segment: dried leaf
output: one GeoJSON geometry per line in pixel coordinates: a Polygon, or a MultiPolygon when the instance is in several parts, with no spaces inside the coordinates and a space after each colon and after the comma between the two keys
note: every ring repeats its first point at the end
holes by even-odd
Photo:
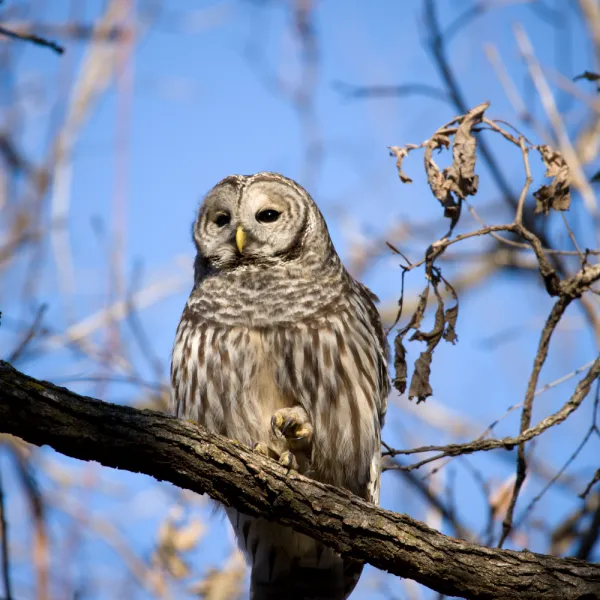
{"type": "Polygon", "coordinates": [[[447,342],[454,344],[458,341],[458,337],[456,333],[456,326],[458,315],[459,306],[458,295],[454,289],[446,279],[443,279],[446,289],[454,300],[455,301],[455,305],[447,309],[445,313],[445,320],[446,326],[443,337],[447,342]]]}
{"type": "Polygon", "coordinates": [[[458,305],[454,305],[454,306],[446,310],[445,314],[446,328],[443,334],[444,341],[450,342],[454,344],[458,341],[458,337],[455,330],[458,313],[458,305]]]}
{"type": "Polygon", "coordinates": [[[429,289],[428,284],[420,296],[419,303],[408,324],[397,333],[394,343],[395,356],[394,354],[394,366],[396,373],[393,383],[394,387],[398,390],[400,394],[404,393],[406,389],[407,375],[406,350],[403,344],[403,340],[408,331],[412,329],[418,330],[424,314],[427,304],[429,289]]]}
{"type": "Polygon", "coordinates": [[[407,376],[406,350],[402,342],[403,336],[401,332],[396,335],[394,342],[394,360],[395,376],[393,383],[394,388],[402,395],[406,390],[407,376]]]}
{"type": "Polygon", "coordinates": [[[485,102],[470,110],[464,117],[454,137],[453,150],[453,162],[445,175],[452,184],[450,189],[461,199],[476,194],[478,187],[478,177],[475,173],[476,155],[476,149],[477,143],[472,131],[475,126],[481,123],[485,111],[491,103],[485,102]]]}
{"type": "Polygon", "coordinates": [[[393,383],[395,388],[402,394],[406,391],[407,375],[406,349],[403,343],[405,335],[411,330],[415,330],[409,341],[422,341],[427,343],[427,349],[421,353],[415,364],[414,370],[409,389],[409,400],[416,396],[419,402],[423,401],[433,393],[429,380],[431,363],[434,351],[442,338],[449,342],[454,343],[458,340],[455,330],[458,314],[458,298],[454,289],[447,280],[443,278],[439,269],[432,264],[427,264],[426,272],[430,282],[421,295],[417,307],[408,324],[398,332],[394,342],[395,353],[394,364],[396,371],[396,376],[393,383]],[[419,329],[427,306],[430,286],[432,287],[437,301],[437,306],[434,324],[431,330],[426,332],[419,329]],[[444,301],[438,287],[442,281],[447,291],[455,302],[455,306],[445,309],[444,301]]]}
{"type": "Polygon", "coordinates": [[[442,135],[434,134],[430,141],[425,143],[424,162],[429,186],[433,194],[444,207],[455,204],[450,194],[450,185],[446,178],[436,163],[433,159],[433,150],[444,146],[448,148],[450,144],[449,137],[442,135]]]}
{"type": "Polygon", "coordinates": [[[418,305],[412,317],[407,325],[403,330],[404,335],[411,329],[418,329],[420,326],[427,306],[429,291],[429,286],[428,284],[422,293],[421,293],[418,305]]]}
{"type": "Polygon", "coordinates": [[[409,392],[409,399],[417,398],[417,403],[423,401],[428,397],[432,395],[432,389],[429,382],[430,374],[430,366],[432,358],[432,353],[428,350],[421,353],[415,364],[415,369],[411,381],[409,392]]]}
{"type": "Polygon", "coordinates": [[[570,172],[565,160],[561,153],[546,145],[534,146],[539,152],[546,167],[545,177],[552,178],[551,184],[542,186],[534,194],[536,202],[535,214],[542,213],[547,216],[551,209],[563,211],[570,209],[570,185],[571,181],[570,172]]]}
{"type": "Polygon", "coordinates": [[[419,146],[411,144],[409,144],[404,147],[392,146],[389,147],[390,153],[396,157],[396,165],[398,173],[400,180],[404,183],[412,183],[412,179],[405,174],[402,169],[402,161],[408,154],[412,150],[419,148],[419,146]]]}
{"type": "MultiPolygon", "coordinates": [[[[439,341],[443,333],[445,321],[444,318],[444,306],[443,302],[436,292],[438,299],[438,305],[435,318],[434,325],[431,331],[427,332],[417,331],[412,335],[409,341],[425,341],[431,344],[433,343],[432,351],[439,341]]],[[[436,286],[434,289],[437,292],[436,286]]]]}

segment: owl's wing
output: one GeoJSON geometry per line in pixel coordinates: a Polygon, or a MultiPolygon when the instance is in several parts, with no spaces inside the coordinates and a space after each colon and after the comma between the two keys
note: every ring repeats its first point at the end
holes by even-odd
{"type": "Polygon", "coordinates": [[[376,404],[379,426],[377,433],[378,440],[371,457],[368,480],[366,488],[365,499],[375,504],[379,504],[381,473],[381,429],[384,424],[390,387],[388,371],[389,347],[380,316],[375,304],[379,302],[379,298],[367,287],[354,279],[356,294],[360,299],[365,308],[369,328],[373,335],[373,352],[375,360],[376,385],[374,387],[374,399],[376,404]]]}
{"type": "Polygon", "coordinates": [[[275,333],[273,358],[276,363],[276,383],[286,396],[301,404],[309,416],[313,427],[311,466],[310,476],[327,483],[346,488],[363,497],[374,501],[378,498],[381,428],[385,415],[389,385],[387,374],[387,344],[379,316],[366,288],[350,280],[347,291],[336,306],[312,319],[281,328],[275,333]]]}
{"type": "Polygon", "coordinates": [[[387,408],[387,402],[390,389],[390,384],[388,374],[389,346],[379,313],[375,305],[380,299],[367,287],[359,282],[355,281],[358,294],[363,298],[369,317],[369,321],[372,327],[376,337],[376,343],[379,395],[378,393],[379,407],[380,426],[383,427],[387,408]]]}

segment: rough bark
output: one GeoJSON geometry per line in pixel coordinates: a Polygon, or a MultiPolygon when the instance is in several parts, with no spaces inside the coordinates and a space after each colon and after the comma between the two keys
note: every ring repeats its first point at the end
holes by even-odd
{"type": "Polygon", "coordinates": [[[0,432],[12,434],[36,445],[47,445],[66,455],[84,460],[94,460],[106,466],[145,474],[211,497],[250,515],[259,515],[288,525],[323,542],[339,552],[365,561],[380,569],[415,580],[441,593],[472,599],[513,599],[600,600],[600,565],[569,558],[560,558],[528,552],[491,549],[446,536],[405,515],[397,514],[369,504],[345,491],[310,480],[252,452],[238,443],[209,433],[194,423],[182,421],[156,412],[111,404],[78,395],[65,389],[26,376],[0,360],[0,432]]]}

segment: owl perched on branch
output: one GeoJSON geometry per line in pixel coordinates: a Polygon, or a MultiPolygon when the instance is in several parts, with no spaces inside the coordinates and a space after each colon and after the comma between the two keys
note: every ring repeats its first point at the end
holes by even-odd
{"type": "MultiPolygon", "coordinates": [[[[260,173],[250,176],[233,175],[222,180],[205,197],[192,230],[196,250],[194,285],[177,330],[172,359],[172,406],[176,416],[197,421],[211,431],[239,441],[316,480],[345,488],[373,503],[378,503],[380,478],[380,435],[388,396],[387,343],[374,302],[375,296],[346,272],[332,244],[324,218],[308,193],[292,180],[275,173],[260,173]]],[[[346,559],[314,540],[287,527],[226,509],[236,536],[252,567],[250,596],[253,600],[300,599],[343,600],[353,591],[362,570],[362,563],[346,559]]]]}

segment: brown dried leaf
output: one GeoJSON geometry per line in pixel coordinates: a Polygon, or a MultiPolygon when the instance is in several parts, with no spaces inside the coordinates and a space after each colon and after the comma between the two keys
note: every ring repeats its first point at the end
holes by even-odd
{"type": "Polygon", "coordinates": [[[443,337],[446,341],[454,344],[458,341],[458,337],[456,333],[456,324],[458,316],[459,304],[457,293],[447,280],[443,279],[447,291],[455,301],[455,305],[447,309],[445,313],[445,318],[446,328],[444,332],[443,337]]]}
{"type": "Polygon", "coordinates": [[[570,188],[571,178],[569,169],[564,158],[560,152],[554,150],[548,145],[534,146],[539,152],[546,167],[545,177],[552,178],[551,184],[542,186],[534,194],[536,202],[535,214],[542,213],[547,216],[551,209],[559,211],[564,211],[570,209],[570,188]]]}
{"type": "Polygon", "coordinates": [[[445,314],[446,328],[443,334],[444,341],[450,342],[454,344],[458,341],[458,337],[455,330],[458,313],[458,304],[457,304],[446,310],[445,314]]]}
{"type": "Polygon", "coordinates": [[[443,173],[433,159],[433,150],[443,146],[448,147],[451,145],[448,136],[435,134],[431,139],[425,143],[424,162],[429,186],[433,194],[445,208],[449,200],[452,201],[451,197],[449,198],[449,191],[450,185],[443,173]]]}
{"type": "Polygon", "coordinates": [[[403,343],[405,335],[411,330],[415,330],[409,341],[423,341],[427,343],[427,349],[421,353],[415,364],[414,370],[409,389],[409,400],[416,396],[419,402],[423,401],[433,393],[429,380],[431,363],[434,351],[442,338],[449,342],[454,343],[458,340],[455,330],[458,313],[458,298],[454,289],[447,280],[443,278],[438,268],[430,264],[426,269],[430,282],[421,295],[416,309],[408,324],[397,334],[394,343],[395,352],[394,363],[396,371],[396,376],[393,383],[395,388],[402,394],[406,391],[407,375],[406,350],[403,343]],[[426,332],[419,329],[427,306],[430,285],[432,287],[437,301],[437,306],[434,324],[431,330],[426,332]],[[447,291],[455,302],[455,305],[445,310],[444,302],[438,287],[442,281],[447,291]]]}
{"type": "Polygon", "coordinates": [[[434,349],[443,334],[445,321],[444,318],[444,306],[443,302],[437,293],[436,286],[434,289],[438,298],[438,305],[435,318],[434,325],[431,331],[425,332],[418,330],[412,335],[409,341],[425,341],[434,346],[430,350],[434,349]]]}
{"type": "Polygon", "coordinates": [[[475,126],[481,123],[485,112],[491,103],[485,102],[471,109],[463,118],[454,137],[453,150],[453,162],[447,171],[446,177],[452,182],[451,190],[462,199],[476,194],[478,187],[478,177],[475,173],[476,155],[476,149],[477,143],[472,131],[475,126]]]}
{"type": "Polygon", "coordinates": [[[400,180],[404,183],[412,183],[412,179],[405,174],[402,169],[402,161],[408,154],[412,150],[419,148],[419,146],[412,144],[408,144],[403,147],[394,146],[390,146],[389,149],[392,155],[396,156],[396,165],[398,173],[400,180]]]}
{"type": "Polygon", "coordinates": [[[429,288],[428,284],[422,293],[421,293],[418,305],[409,322],[402,331],[404,336],[410,329],[417,329],[420,327],[428,302],[429,288]]]}
{"type": "Polygon", "coordinates": [[[429,291],[429,285],[427,285],[421,295],[416,309],[407,325],[398,332],[394,341],[394,348],[395,352],[394,359],[394,366],[396,373],[393,384],[400,394],[404,393],[406,389],[407,375],[406,350],[403,344],[403,340],[406,334],[412,329],[418,330],[419,328],[427,306],[429,291]]]}
{"type": "Polygon", "coordinates": [[[407,376],[406,350],[402,342],[403,338],[403,335],[400,331],[396,336],[394,342],[394,362],[395,376],[393,383],[394,388],[402,395],[406,390],[407,376]]]}
{"type": "Polygon", "coordinates": [[[432,395],[432,389],[429,382],[430,374],[430,366],[432,358],[432,353],[428,350],[421,353],[415,364],[415,369],[411,381],[409,392],[409,399],[417,398],[417,403],[423,401],[428,397],[432,395]]]}

